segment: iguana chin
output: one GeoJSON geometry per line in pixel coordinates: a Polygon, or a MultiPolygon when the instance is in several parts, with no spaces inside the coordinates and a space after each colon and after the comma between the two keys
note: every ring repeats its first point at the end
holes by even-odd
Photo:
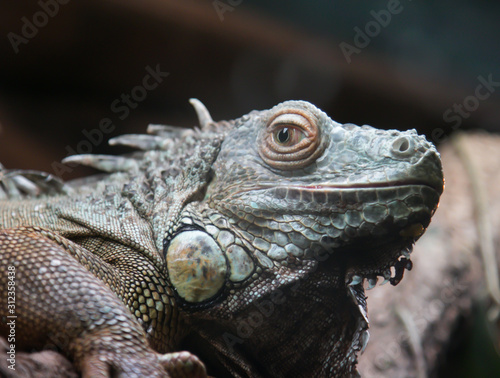
{"type": "Polygon", "coordinates": [[[15,343],[17,350],[54,346],[73,361],[75,368],[86,376],[163,376],[205,376],[204,363],[211,375],[244,377],[343,376],[356,374],[357,356],[369,339],[364,283],[373,288],[379,277],[396,285],[411,266],[410,249],[429,224],[444,186],[440,158],[433,145],[414,131],[377,130],[371,127],[337,123],[309,102],[288,101],[264,111],[254,111],[233,121],[214,122],[199,100],[191,100],[200,118],[200,127],[192,130],[150,125],[147,135],[127,135],[112,139],[111,143],[131,146],[143,151],[126,156],[79,155],[65,159],[102,169],[106,175],[65,183],[44,172],[0,170],[0,252],[3,260],[0,269],[0,334],[9,337],[8,317],[16,314],[15,343]],[[15,308],[7,306],[8,269],[15,270],[15,308]]]}

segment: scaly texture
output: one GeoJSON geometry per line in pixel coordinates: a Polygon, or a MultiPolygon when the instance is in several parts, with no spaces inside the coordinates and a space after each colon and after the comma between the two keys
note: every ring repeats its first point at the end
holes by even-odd
{"type": "MultiPolygon", "coordinates": [[[[340,125],[308,102],[288,101],[266,111],[255,111],[234,121],[214,122],[199,100],[192,101],[200,117],[201,129],[187,130],[150,125],[150,135],[130,135],[113,139],[112,144],[124,144],[144,150],[127,157],[83,155],[67,159],[104,170],[108,174],[65,184],[44,173],[1,170],[0,183],[0,250],[4,264],[0,269],[0,289],[6,293],[9,266],[16,267],[16,314],[23,315],[15,331],[19,347],[43,347],[56,335],[66,341],[55,345],[74,362],[76,368],[86,374],[161,375],[165,368],[172,376],[204,375],[203,368],[196,355],[206,364],[211,374],[219,376],[334,376],[356,374],[357,354],[368,342],[368,322],[363,283],[366,278],[371,289],[379,276],[397,285],[406,269],[411,269],[410,248],[428,226],[444,187],[440,159],[433,145],[413,131],[381,131],[368,126],[340,125]]],[[[1,296],[1,335],[8,336],[6,296],[1,296]]]]}
{"type": "MultiPolygon", "coordinates": [[[[402,284],[395,288],[383,287],[372,292],[369,299],[372,341],[360,359],[359,369],[363,377],[425,377],[462,375],[472,377],[472,366],[480,364],[474,372],[476,376],[495,376],[494,372],[487,373],[486,357],[471,364],[467,356],[460,354],[465,361],[458,361],[454,351],[473,348],[462,348],[472,333],[481,332],[480,321],[487,323],[489,336],[499,347],[500,319],[495,291],[499,288],[491,284],[487,270],[493,270],[497,275],[500,268],[500,196],[498,190],[500,186],[500,136],[483,132],[454,134],[440,149],[446,181],[446,190],[441,199],[439,210],[433,220],[432,226],[415,247],[414,258],[415,268],[402,284]],[[494,244],[492,260],[484,257],[484,244],[490,242],[494,244]],[[486,222],[491,230],[490,240],[485,240],[484,231],[486,222]],[[487,203],[487,208],[482,210],[476,205],[480,201],[487,203]],[[468,171],[467,166],[473,166],[473,172],[468,171]],[[482,186],[482,190],[475,190],[476,185],[482,186]],[[484,319],[480,314],[484,311],[484,319]]],[[[476,334],[482,345],[479,353],[488,357],[488,341],[476,334]]]]}

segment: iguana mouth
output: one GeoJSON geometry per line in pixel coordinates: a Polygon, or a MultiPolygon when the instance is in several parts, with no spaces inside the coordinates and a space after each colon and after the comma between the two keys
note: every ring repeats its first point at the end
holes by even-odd
{"type": "Polygon", "coordinates": [[[405,186],[423,186],[428,187],[434,190],[440,194],[443,192],[443,187],[442,183],[435,183],[430,181],[416,180],[406,180],[404,181],[397,181],[379,182],[371,183],[339,184],[330,184],[326,183],[324,184],[304,185],[290,186],[290,188],[303,190],[318,191],[340,190],[359,189],[393,188],[405,186]]]}
{"type": "MultiPolygon", "coordinates": [[[[433,190],[440,196],[444,189],[442,182],[438,183],[436,182],[417,180],[406,180],[404,181],[380,182],[371,183],[337,184],[323,183],[311,185],[295,184],[291,184],[284,186],[273,184],[261,184],[251,187],[240,187],[235,191],[231,191],[230,187],[227,192],[231,192],[232,196],[236,197],[249,192],[255,192],[263,190],[274,190],[278,197],[285,197],[287,196],[298,199],[317,201],[314,197],[301,198],[303,193],[308,193],[319,196],[323,193],[326,194],[344,191],[366,190],[386,189],[396,189],[404,187],[426,187],[433,190]]],[[[321,201],[326,203],[327,200],[318,197],[321,201]]]]}

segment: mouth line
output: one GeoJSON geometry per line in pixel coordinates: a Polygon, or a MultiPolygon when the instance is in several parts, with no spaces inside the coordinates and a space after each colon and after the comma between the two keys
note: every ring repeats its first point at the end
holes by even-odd
{"type": "Polygon", "coordinates": [[[443,191],[443,185],[434,184],[420,180],[406,180],[404,181],[396,181],[384,182],[366,183],[344,184],[334,184],[322,183],[310,185],[299,184],[281,185],[262,183],[256,186],[247,188],[241,188],[235,193],[236,195],[258,190],[267,190],[271,189],[280,190],[288,190],[288,189],[312,192],[325,193],[339,191],[379,189],[384,188],[391,189],[413,186],[419,186],[426,187],[441,195],[443,191]]]}
{"type": "MultiPolygon", "coordinates": [[[[317,191],[341,190],[358,189],[365,189],[388,188],[395,188],[407,186],[424,186],[432,189],[439,193],[442,193],[442,187],[440,186],[431,184],[431,183],[420,180],[406,180],[404,181],[396,181],[382,182],[366,183],[344,184],[330,184],[326,183],[322,184],[306,185],[291,185],[287,188],[292,188],[304,190],[317,191]]],[[[265,185],[261,188],[269,188],[274,187],[265,185]]]]}

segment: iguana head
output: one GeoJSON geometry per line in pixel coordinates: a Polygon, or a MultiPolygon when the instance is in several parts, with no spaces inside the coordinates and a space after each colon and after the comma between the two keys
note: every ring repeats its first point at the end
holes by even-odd
{"type": "Polygon", "coordinates": [[[193,350],[219,374],[226,372],[242,376],[286,376],[292,372],[297,376],[324,376],[354,373],[357,355],[368,340],[364,280],[373,288],[379,277],[394,284],[399,283],[405,268],[411,269],[410,253],[412,246],[428,226],[443,190],[443,177],[439,155],[432,144],[414,131],[379,130],[371,127],[337,123],[310,103],[299,101],[287,101],[269,110],[255,111],[232,122],[218,125],[205,117],[205,123],[211,124],[214,133],[226,133],[212,168],[204,196],[184,206],[177,229],[163,249],[169,276],[192,331],[185,340],[186,346],[193,350]]]}

